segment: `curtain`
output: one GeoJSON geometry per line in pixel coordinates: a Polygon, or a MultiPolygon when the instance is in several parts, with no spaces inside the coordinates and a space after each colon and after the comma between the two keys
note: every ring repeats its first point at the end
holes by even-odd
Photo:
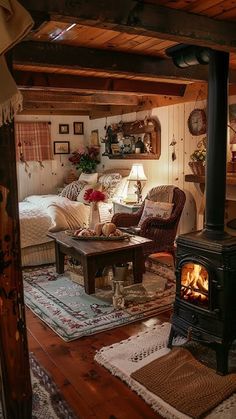
{"type": "Polygon", "coordinates": [[[26,162],[31,161],[37,161],[41,164],[43,160],[52,160],[51,135],[50,124],[47,122],[15,122],[15,130],[16,152],[16,157],[18,161],[26,162]]]}

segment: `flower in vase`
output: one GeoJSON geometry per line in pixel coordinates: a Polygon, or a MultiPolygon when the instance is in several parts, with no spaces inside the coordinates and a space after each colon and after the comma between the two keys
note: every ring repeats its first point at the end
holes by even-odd
{"type": "Polygon", "coordinates": [[[79,169],[83,171],[81,172],[87,173],[91,173],[95,171],[96,167],[99,162],[99,148],[97,147],[89,146],[85,148],[87,149],[82,148],[78,150],[73,152],[72,154],[69,158],[69,160],[72,164],[76,166],[76,169],[79,169]]]}
{"type": "Polygon", "coordinates": [[[91,188],[89,189],[87,189],[84,195],[84,200],[90,203],[93,202],[104,202],[106,199],[106,194],[98,190],[91,188]]]}
{"type": "Polygon", "coordinates": [[[202,162],[204,166],[205,165],[206,157],[206,151],[207,153],[206,146],[206,137],[203,138],[203,139],[199,141],[197,145],[197,149],[190,155],[190,159],[194,162],[202,162]]]}

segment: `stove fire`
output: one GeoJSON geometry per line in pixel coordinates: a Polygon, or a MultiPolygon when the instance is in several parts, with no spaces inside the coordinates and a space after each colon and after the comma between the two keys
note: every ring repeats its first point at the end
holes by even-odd
{"type": "Polygon", "coordinates": [[[193,304],[199,305],[204,307],[208,307],[208,273],[206,269],[202,265],[193,263],[187,263],[182,267],[181,274],[181,298],[193,304]]]}

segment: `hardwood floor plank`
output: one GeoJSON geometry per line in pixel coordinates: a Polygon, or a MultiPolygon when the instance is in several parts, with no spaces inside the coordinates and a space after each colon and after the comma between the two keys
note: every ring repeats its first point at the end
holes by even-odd
{"type": "Polygon", "coordinates": [[[156,413],[134,392],[118,378],[109,373],[106,369],[94,361],[95,352],[102,347],[118,342],[147,329],[155,324],[160,324],[170,319],[170,312],[162,313],[160,316],[135,323],[91,336],[82,338],[68,343],[64,341],[59,337],[27,308],[27,324],[28,332],[29,350],[34,353],[41,364],[50,374],[63,395],[65,399],[80,419],[125,419],[162,418],[156,413]]]}

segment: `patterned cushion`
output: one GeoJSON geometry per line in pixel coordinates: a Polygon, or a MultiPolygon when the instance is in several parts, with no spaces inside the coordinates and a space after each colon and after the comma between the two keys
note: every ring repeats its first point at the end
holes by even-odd
{"type": "Polygon", "coordinates": [[[122,177],[119,173],[108,173],[110,174],[105,174],[99,177],[99,182],[102,186],[103,191],[105,191],[108,199],[112,199],[114,195],[114,193],[118,185],[121,181],[122,177]]]}
{"type": "Polygon", "coordinates": [[[60,196],[65,197],[73,201],[76,201],[78,196],[80,192],[83,188],[85,186],[86,182],[82,181],[73,181],[63,189],[59,195],[60,196]]]}
{"type": "Polygon", "coordinates": [[[91,185],[95,184],[97,183],[98,173],[93,173],[89,174],[85,173],[81,173],[79,177],[79,181],[82,181],[87,183],[91,185]]]}
{"type": "Polygon", "coordinates": [[[153,217],[157,217],[165,219],[169,218],[172,212],[173,207],[174,203],[160,202],[155,202],[147,199],[146,198],[144,207],[141,218],[138,225],[140,227],[145,220],[146,218],[153,217]]]}

